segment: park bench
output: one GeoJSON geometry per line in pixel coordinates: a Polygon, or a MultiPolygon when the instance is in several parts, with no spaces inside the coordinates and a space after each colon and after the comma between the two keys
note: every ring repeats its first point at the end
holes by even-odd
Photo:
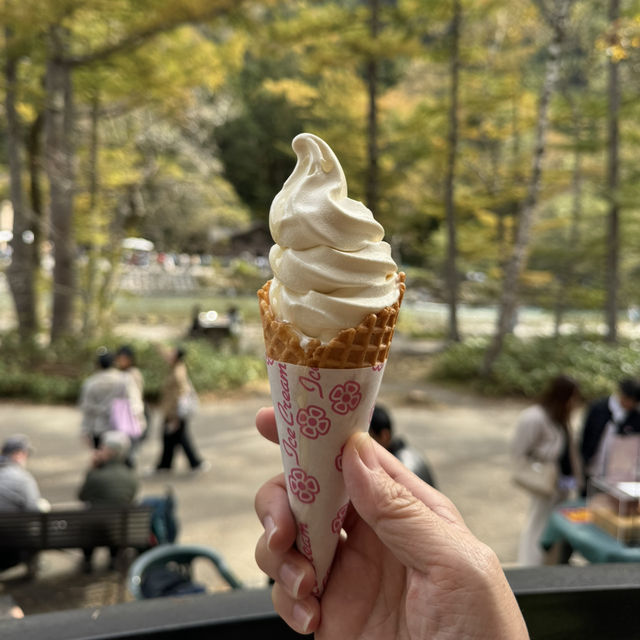
{"type": "Polygon", "coordinates": [[[206,338],[216,346],[221,346],[224,342],[229,342],[233,343],[238,337],[241,327],[237,313],[233,311],[222,316],[214,311],[200,313],[197,309],[193,315],[191,327],[187,336],[191,338],[206,338]]]}
{"type": "Polygon", "coordinates": [[[55,510],[48,512],[12,512],[0,514],[0,554],[4,551],[18,551],[35,552],[49,550],[78,548],[113,547],[119,549],[132,548],[143,550],[150,546],[152,506],[131,505],[126,507],[104,506],[81,509],[55,510]]]}

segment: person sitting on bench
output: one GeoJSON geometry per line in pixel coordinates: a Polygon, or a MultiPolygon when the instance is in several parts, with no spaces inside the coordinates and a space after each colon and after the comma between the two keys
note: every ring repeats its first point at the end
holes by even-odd
{"type": "MultiPolygon", "coordinates": [[[[26,469],[28,459],[33,450],[27,437],[21,434],[15,434],[4,441],[0,454],[0,512],[41,511],[48,511],[50,507],[49,502],[42,498],[36,481],[32,474],[26,469]]],[[[19,550],[4,553],[0,555],[0,571],[7,569],[23,562],[29,564],[35,561],[35,553],[19,550]]]]}
{"type": "MultiPolygon", "coordinates": [[[[126,461],[130,446],[130,440],[124,433],[117,431],[107,431],[103,436],[100,447],[93,455],[92,467],[87,473],[83,484],[78,495],[79,499],[93,506],[126,506],[132,502],[138,490],[139,482],[134,471],[127,465],[126,461]]],[[[84,549],[84,570],[88,573],[92,570],[91,560],[93,553],[93,549],[84,549]]],[[[110,568],[114,570],[116,562],[117,548],[110,548],[111,558],[110,568]]]]}

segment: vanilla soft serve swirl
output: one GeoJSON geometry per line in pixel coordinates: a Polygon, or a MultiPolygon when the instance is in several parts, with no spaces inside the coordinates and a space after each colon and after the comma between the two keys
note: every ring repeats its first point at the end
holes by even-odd
{"type": "Polygon", "coordinates": [[[297,155],[297,163],[293,172],[273,201],[270,212],[270,231],[276,244],[272,247],[269,258],[274,275],[269,294],[271,307],[276,319],[291,323],[304,337],[317,338],[326,343],[342,329],[356,326],[367,316],[395,303],[399,295],[396,263],[392,260],[390,246],[382,240],[385,231],[364,205],[347,197],[347,185],[341,165],[330,147],[317,136],[305,133],[295,137],[292,146],[297,155]]]}

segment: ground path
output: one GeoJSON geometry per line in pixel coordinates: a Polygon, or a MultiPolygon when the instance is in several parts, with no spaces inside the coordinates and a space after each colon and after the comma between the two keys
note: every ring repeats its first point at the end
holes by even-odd
{"type": "MultiPolygon", "coordinates": [[[[517,415],[524,405],[520,400],[483,398],[465,391],[453,391],[421,382],[415,372],[421,370],[421,358],[397,358],[387,371],[379,399],[392,411],[397,431],[427,456],[435,471],[440,489],[455,502],[473,532],[495,550],[504,565],[515,562],[517,539],[526,508],[526,497],[510,485],[507,445],[517,415]]],[[[263,586],[266,580],[253,561],[253,548],[262,528],[253,511],[253,497],[260,483],[280,471],[279,450],[256,434],[253,422],[256,409],[271,402],[265,386],[224,397],[204,398],[192,429],[200,451],[213,465],[208,473],[194,476],[187,471],[185,459],[179,455],[175,472],[168,476],[143,478],[141,495],[161,494],[168,483],[176,492],[182,542],[205,544],[220,551],[236,574],[249,586],[263,586]]],[[[30,466],[45,496],[53,503],[72,501],[88,465],[89,453],[79,438],[80,413],[73,407],[0,403],[1,435],[19,431],[30,435],[37,449],[30,466]]],[[[0,591],[11,591],[18,600],[23,597],[32,613],[62,606],[79,606],[126,599],[121,580],[100,568],[93,579],[78,575],[79,551],[43,553],[43,570],[37,582],[64,595],[65,603],[57,603],[50,590],[34,598],[29,586],[10,580],[0,584],[0,591]],[[68,593],[56,584],[73,584],[68,593]]],[[[151,466],[159,454],[160,445],[157,431],[147,440],[141,454],[141,468],[151,466]]]]}

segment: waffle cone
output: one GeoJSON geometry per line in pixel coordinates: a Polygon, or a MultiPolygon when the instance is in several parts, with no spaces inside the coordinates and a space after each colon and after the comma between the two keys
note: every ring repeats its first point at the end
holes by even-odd
{"type": "Polygon", "coordinates": [[[270,306],[269,297],[270,280],[258,291],[258,295],[267,357],[280,362],[319,368],[346,369],[369,367],[386,362],[405,289],[405,274],[401,272],[398,276],[400,290],[398,300],[392,305],[384,308],[378,312],[369,314],[358,326],[341,330],[329,343],[323,344],[317,339],[312,339],[305,348],[301,347],[299,334],[289,323],[276,320],[270,306]]]}

